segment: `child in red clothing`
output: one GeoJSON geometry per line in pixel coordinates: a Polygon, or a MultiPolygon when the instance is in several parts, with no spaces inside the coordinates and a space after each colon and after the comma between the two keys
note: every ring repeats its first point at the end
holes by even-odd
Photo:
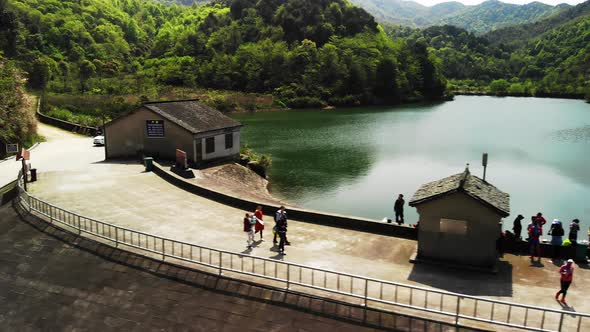
{"type": "Polygon", "coordinates": [[[569,287],[573,279],[573,273],[574,269],[573,264],[573,260],[568,258],[568,261],[563,265],[559,268],[561,289],[556,293],[555,298],[557,301],[559,294],[562,294],[562,298],[560,301],[565,304],[566,304],[565,298],[569,287]]]}
{"type": "Polygon", "coordinates": [[[260,237],[261,241],[263,239],[263,235],[264,225],[263,218],[262,207],[258,205],[254,214],[256,218],[255,230],[255,234],[256,233],[260,232],[260,237]]]}

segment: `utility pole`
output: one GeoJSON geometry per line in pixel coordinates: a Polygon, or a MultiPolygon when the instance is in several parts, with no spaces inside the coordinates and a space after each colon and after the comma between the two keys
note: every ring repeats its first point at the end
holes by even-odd
{"type": "Polygon", "coordinates": [[[105,123],[105,111],[103,108],[101,113],[102,117],[102,132],[104,143],[105,160],[107,160],[108,155],[107,148],[107,139],[105,123]]]}
{"type": "Polygon", "coordinates": [[[484,153],[482,157],[482,166],[484,167],[483,174],[483,180],[485,183],[486,176],[486,172],[488,160],[488,153],[484,153]]]}

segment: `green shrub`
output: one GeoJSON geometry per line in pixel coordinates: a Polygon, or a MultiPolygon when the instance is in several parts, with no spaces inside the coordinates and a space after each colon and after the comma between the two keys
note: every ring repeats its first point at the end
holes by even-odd
{"type": "Polygon", "coordinates": [[[315,97],[309,97],[303,96],[305,97],[297,97],[287,100],[287,105],[291,108],[317,108],[326,106],[326,103],[319,98],[315,97]]]}

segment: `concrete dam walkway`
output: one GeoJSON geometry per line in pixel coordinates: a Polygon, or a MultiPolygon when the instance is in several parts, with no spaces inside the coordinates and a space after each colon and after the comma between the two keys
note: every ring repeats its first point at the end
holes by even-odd
{"type": "MultiPolygon", "coordinates": [[[[0,319],[0,330],[5,331],[249,331],[372,331],[373,329],[311,313],[312,307],[318,307],[318,300],[300,295],[286,294],[244,283],[216,278],[209,275],[164,264],[77,237],[31,218],[19,216],[11,205],[0,206],[0,319]],[[180,275],[191,281],[178,280],[180,275]]],[[[322,304],[330,315],[351,309],[335,304],[322,304]]]]}
{"type": "MultiPolygon", "coordinates": [[[[272,244],[272,217],[266,216],[267,227],[263,239],[252,251],[246,250],[246,236],[242,231],[242,219],[245,212],[180,190],[151,173],[146,173],[141,165],[133,163],[112,163],[103,161],[102,149],[92,147],[90,139],[77,136],[71,140],[85,140],[70,145],[67,139],[60,141],[59,151],[65,151],[76,157],[68,158],[64,152],[35,162],[39,171],[39,181],[31,185],[31,194],[60,207],[113,224],[201,245],[280,260],[272,244]]],[[[292,244],[286,248],[287,256],[281,258],[286,261],[424,287],[513,302],[562,309],[552,298],[559,286],[557,266],[545,260],[539,265],[531,266],[527,257],[506,255],[501,262],[499,274],[493,275],[444,269],[430,266],[409,264],[408,260],[417,242],[408,240],[295,221],[290,221],[288,237],[292,244]]],[[[590,312],[590,302],[585,301],[584,286],[590,279],[590,272],[586,266],[579,266],[568,294],[569,310],[577,312],[590,312]]],[[[269,215],[275,211],[263,211],[269,215]]]]}

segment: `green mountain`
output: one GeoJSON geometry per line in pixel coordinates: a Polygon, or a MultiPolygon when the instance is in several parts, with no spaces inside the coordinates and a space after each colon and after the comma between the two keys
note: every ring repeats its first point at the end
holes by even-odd
{"type": "Polygon", "coordinates": [[[449,2],[443,3],[430,7],[425,6],[413,1],[395,0],[349,0],[354,4],[366,10],[373,15],[377,20],[381,22],[402,24],[407,26],[416,27],[423,27],[433,25],[441,18],[455,14],[466,8],[466,6],[458,2],[449,2]]]}
{"type": "Polygon", "coordinates": [[[581,98],[585,95],[590,99],[590,14],[588,10],[589,3],[583,3],[564,12],[532,24],[527,24],[499,30],[480,36],[455,26],[435,26],[422,30],[390,26],[386,28],[387,33],[394,38],[405,38],[409,43],[420,41],[428,45],[432,53],[440,60],[444,75],[449,79],[451,90],[463,92],[478,92],[504,94],[569,97],[581,98]]]}
{"type": "Polygon", "coordinates": [[[534,2],[523,5],[510,4],[501,2],[497,0],[488,0],[478,5],[469,7],[460,12],[458,12],[451,16],[437,21],[436,24],[447,24],[457,26],[476,33],[483,33],[503,27],[536,21],[540,19],[556,13],[562,10],[563,6],[558,7],[558,8],[538,2],[534,2]]]}
{"type": "Polygon", "coordinates": [[[327,104],[342,105],[377,103],[391,103],[408,100],[441,98],[446,85],[436,61],[423,44],[390,40],[367,12],[342,0],[236,0],[189,6],[167,6],[144,0],[0,0],[0,46],[2,51],[29,74],[29,84],[32,88],[77,94],[148,94],[159,86],[199,87],[250,92],[273,93],[279,101],[293,107],[314,107],[327,104]]]}
{"type": "Polygon", "coordinates": [[[590,15],[590,0],[572,7],[565,7],[563,10],[556,14],[541,20],[535,22],[504,28],[489,32],[484,36],[495,44],[505,43],[504,44],[518,43],[523,40],[526,40],[540,36],[545,33],[576,20],[582,19],[590,15]]]}
{"type": "Polygon", "coordinates": [[[565,4],[554,6],[547,5],[539,2],[534,2],[524,5],[509,4],[496,0],[489,0],[474,6],[466,6],[457,2],[444,2],[431,7],[427,7],[412,1],[396,0],[350,0],[355,4],[365,9],[376,17],[378,21],[406,25],[412,27],[427,27],[437,25],[454,25],[476,33],[483,33],[508,26],[531,22],[553,15],[570,7],[565,4]]]}

